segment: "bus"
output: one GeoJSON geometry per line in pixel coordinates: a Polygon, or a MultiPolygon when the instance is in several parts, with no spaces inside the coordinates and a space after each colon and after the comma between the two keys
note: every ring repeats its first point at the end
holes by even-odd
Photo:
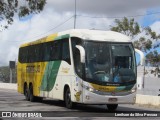
{"type": "MultiPolygon", "coordinates": [[[[56,33],[32,42],[26,43],[20,46],[19,50],[17,68],[17,74],[18,92],[24,94],[26,99],[27,100],[32,102],[38,99],[47,98],[51,98],[60,100],[64,101],[66,107],[70,109],[77,103],[90,104],[107,105],[108,110],[116,110],[119,104],[134,104],[136,97],[136,88],[137,72],[136,63],[135,50],[131,41],[130,38],[120,33],[111,31],[92,30],[84,29],[73,29],[65,31],[56,33]]],[[[143,61],[143,53],[138,50],[141,56],[141,61],[143,61]]]]}

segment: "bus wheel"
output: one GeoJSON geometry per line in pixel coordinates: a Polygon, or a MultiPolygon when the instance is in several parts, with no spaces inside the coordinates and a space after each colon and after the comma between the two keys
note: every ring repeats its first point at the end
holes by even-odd
{"type": "Polygon", "coordinates": [[[43,101],[43,97],[36,97],[36,101],[41,102],[43,101]]]}
{"type": "Polygon", "coordinates": [[[73,106],[73,102],[71,100],[71,96],[70,89],[68,87],[65,92],[65,104],[67,108],[71,109],[73,106]]]}
{"type": "Polygon", "coordinates": [[[33,89],[32,84],[29,89],[29,91],[30,95],[29,93],[30,101],[33,102],[34,102],[36,98],[33,94],[33,89]]]}
{"type": "Polygon", "coordinates": [[[30,100],[29,95],[29,91],[26,85],[24,87],[24,92],[25,98],[28,102],[30,100]]]}
{"type": "Polygon", "coordinates": [[[107,107],[109,111],[115,111],[117,109],[118,105],[119,104],[107,104],[107,107]]]}

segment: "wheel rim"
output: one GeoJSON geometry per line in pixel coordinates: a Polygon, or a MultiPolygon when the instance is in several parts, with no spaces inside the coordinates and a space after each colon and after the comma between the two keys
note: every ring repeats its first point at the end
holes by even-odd
{"type": "Polygon", "coordinates": [[[69,91],[68,90],[67,97],[67,104],[70,105],[71,101],[70,97],[71,95],[69,91]]]}
{"type": "Polygon", "coordinates": [[[25,92],[25,96],[27,100],[27,94],[28,94],[26,89],[25,92]]]}
{"type": "Polygon", "coordinates": [[[29,96],[27,88],[25,88],[25,97],[27,101],[29,96]]]}

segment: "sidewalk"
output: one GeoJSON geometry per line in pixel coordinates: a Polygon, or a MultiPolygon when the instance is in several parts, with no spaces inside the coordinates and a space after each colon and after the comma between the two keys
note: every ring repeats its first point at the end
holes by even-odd
{"type": "Polygon", "coordinates": [[[17,84],[15,83],[0,83],[0,88],[4,89],[8,89],[17,90],[17,84]]]}

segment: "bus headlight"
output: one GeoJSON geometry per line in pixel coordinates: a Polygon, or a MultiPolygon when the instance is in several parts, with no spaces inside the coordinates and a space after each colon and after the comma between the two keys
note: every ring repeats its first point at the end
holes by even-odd
{"type": "Polygon", "coordinates": [[[94,89],[92,88],[87,89],[91,92],[94,92],[94,89]]]}
{"type": "Polygon", "coordinates": [[[83,87],[87,90],[91,92],[95,92],[96,90],[90,87],[83,85],[83,87]]]}

